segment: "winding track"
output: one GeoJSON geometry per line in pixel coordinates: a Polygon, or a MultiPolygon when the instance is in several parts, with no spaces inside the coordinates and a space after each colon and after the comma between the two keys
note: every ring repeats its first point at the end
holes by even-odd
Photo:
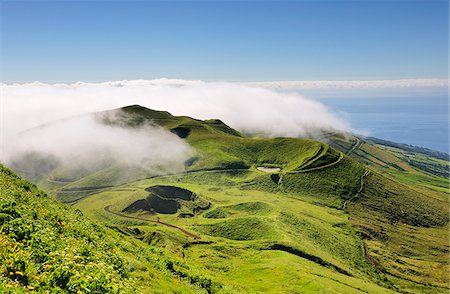
{"type": "Polygon", "coordinates": [[[343,209],[346,209],[347,205],[348,202],[352,201],[357,198],[362,191],[364,187],[364,178],[371,172],[368,170],[367,169],[361,177],[361,180],[360,187],[356,194],[344,202],[343,207],[343,209]]]}
{"type": "Polygon", "coordinates": [[[109,213],[122,217],[127,218],[144,221],[150,222],[162,225],[168,227],[177,229],[186,235],[193,238],[197,240],[201,239],[201,237],[200,236],[190,232],[178,226],[163,222],[158,219],[157,220],[153,220],[145,218],[139,218],[141,217],[127,215],[117,212],[110,210],[111,205],[107,205],[109,206],[104,207],[104,210],[109,213]]]}
{"type": "Polygon", "coordinates": [[[356,140],[355,144],[351,147],[351,149],[346,152],[346,155],[350,156],[360,145],[361,147],[362,142],[360,141],[358,137],[355,136],[356,140]]]}
{"type": "Polygon", "coordinates": [[[299,173],[303,173],[312,171],[317,170],[324,169],[333,166],[337,164],[344,158],[344,154],[341,152],[339,152],[339,156],[337,160],[327,164],[311,168],[307,168],[302,170],[287,172],[286,173],[290,174],[299,173]]]}

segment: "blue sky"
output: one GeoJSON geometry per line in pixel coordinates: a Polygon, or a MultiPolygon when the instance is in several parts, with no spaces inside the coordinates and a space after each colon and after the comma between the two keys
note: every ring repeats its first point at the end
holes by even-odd
{"type": "Polygon", "coordinates": [[[129,79],[150,79],[163,77],[189,79],[241,81],[294,80],[347,80],[421,78],[446,78],[448,74],[448,1],[429,0],[425,1],[357,1],[223,2],[206,2],[92,1],[74,2],[2,1],[2,80],[6,82],[27,82],[36,80],[46,82],[98,81],[129,79]]]}

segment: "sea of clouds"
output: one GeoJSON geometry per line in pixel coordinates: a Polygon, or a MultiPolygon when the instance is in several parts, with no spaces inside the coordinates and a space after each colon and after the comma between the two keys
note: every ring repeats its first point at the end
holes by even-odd
{"type": "Polygon", "coordinates": [[[273,136],[304,136],[314,129],[335,129],[341,131],[350,131],[350,127],[344,119],[331,112],[321,103],[294,93],[282,93],[258,87],[229,83],[160,79],[152,80],[119,81],[100,83],[47,84],[41,83],[15,84],[3,85],[3,129],[5,139],[20,132],[43,124],[86,113],[112,109],[134,104],[158,110],[166,110],[175,115],[187,115],[195,118],[204,119],[218,118],[240,131],[251,133],[263,133],[273,136]]]}

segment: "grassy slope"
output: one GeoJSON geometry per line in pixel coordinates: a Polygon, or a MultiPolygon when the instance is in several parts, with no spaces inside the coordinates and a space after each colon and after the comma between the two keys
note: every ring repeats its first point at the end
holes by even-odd
{"type": "MultiPolygon", "coordinates": [[[[209,218],[206,211],[195,218],[181,219],[174,215],[157,215],[162,221],[178,225],[190,231],[200,234],[204,243],[200,244],[187,238],[176,230],[152,224],[134,224],[141,230],[160,233],[155,236],[165,239],[175,235],[184,241],[177,245],[170,241],[163,242],[167,252],[203,272],[214,280],[244,291],[306,291],[329,291],[339,293],[344,289],[348,292],[355,292],[358,288],[365,291],[382,293],[389,290],[378,286],[372,281],[373,277],[383,283],[382,279],[364,259],[360,241],[347,222],[347,216],[345,212],[314,204],[314,199],[282,193],[271,193],[244,186],[248,178],[216,173],[201,172],[203,173],[147,180],[128,184],[118,189],[114,189],[91,196],[79,202],[75,206],[104,222],[120,224],[124,219],[98,209],[109,204],[118,212],[131,200],[142,197],[143,189],[153,184],[175,185],[191,190],[214,203],[213,209],[221,209],[231,212],[230,216],[224,219],[209,218]],[[285,251],[270,250],[272,244],[283,244],[318,257],[330,265],[326,266],[321,264],[285,251]],[[337,271],[331,265],[345,269],[356,277],[352,278],[337,271]],[[274,273],[279,274],[277,280],[267,279],[274,273]],[[354,262],[359,263],[359,268],[355,268],[354,262]],[[284,267],[287,263],[293,267],[284,267]]],[[[260,176],[269,177],[265,173],[260,176]]],[[[255,182],[261,180],[256,177],[255,182]]]]}
{"type": "MultiPolygon", "coordinates": [[[[448,287],[449,281],[448,273],[449,269],[448,234],[448,202],[429,197],[393,180],[387,179],[376,173],[372,173],[365,178],[364,188],[357,199],[348,206],[349,211],[352,216],[351,222],[361,233],[366,239],[366,252],[370,261],[385,272],[397,277],[425,285],[433,285],[443,287],[448,287]]],[[[438,291],[438,288],[430,290],[430,292],[438,291]]],[[[410,287],[414,289],[415,285],[411,283],[410,287]]]]}
{"type": "MultiPolygon", "coordinates": [[[[154,178],[121,184],[114,173],[100,171],[72,183],[57,183],[45,180],[40,183],[58,189],[110,184],[115,186],[98,190],[65,192],[65,200],[89,196],[74,204],[91,218],[115,227],[120,231],[150,244],[174,260],[167,268],[178,276],[181,269],[207,279],[211,283],[232,291],[313,292],[386,292],[392,290],[419,292],[445,292],[448,282],[446,265],[448,244],[446,239],[448,195],[442,193],[446,180],[411,166],[404,160],[405,154],[397,154],[353,137],[334,135],[326,139],[332,146],[367,164],[374,172],[368,174],[362,165],[324,144],[313,140],[282,138],[269,139],[245,137],[216,120],[201,121],[186,117],[174,117],[165,112],[157,112],[136,106],[126,107],[119,123],[129,126],[145,123],[156,123],[168,129],[187,128],[191,131],[185,140],[196,148],[198,158],[188,169],[197,172],[154,178]],[[202,236],[201,242],[192,240],[178,230],[142,220],[132,220],[108,213],[103,209],[108,206],[117,213],[133,202],[147,196],[146,188],[156,184],[178,186],[191,190],[212,203],[212,208],[192,218],[179,218],[175,215],[160,214],[151,218],[175,225],[202,236]],[[275,175],[257,171],[256,166],[281,167],[281,172],[275,175]],[[224,168],[239,169],[209,171],[200,169],[220,169],[224,168]],[[390,180],[385,176],[399,180],[404,184],[390,180]]],[[[135,217],[149,217],[135,213],[135,217]]]]}
{"type": "Polygon", "coordinates": [[[157,248],[149,246],[135,238],[121,235],[113,230],[89,221],[82,212],[66,206],[50,198],[32,184],[20,178],[7,169],[0,165],[0,292],[18,293],[33,290],[41,292],[47,290],[52,293],[71,292],[112,293],[157,292],[176,291],[191,292],[202,291],[202,283],[206,285],[209,280],[192,272],[181,280],[177,277],[184,274],[170,272],[172,261],[165,255],[160,253],[157,248]]]}
{"type": "MultiPolygon", "coordinates": [[[[359,138],[360,144],[353,150],[351,157],[366,164],[373,172],[364,181],[364,188],[361,192],[348,207],[351,215],[351,222],[360,232],[365,241],[365,249],[370,261],[385,272],[390,273],[389,278],[396,283],[401,285],[407,291],[432,293],[446,290],[426,286],[434,285],[444,287],[449,287],[449,269],[448,262],[449,258],[448,209],[449,183],[448,178],[449,162],[444,160],[432,157],[428,154],[418,153],[416,148],[409,146],[405,149],[401,149],[402,145],[390,146],[379,144],[359,138]]],[[[344,152],[352,149],[356,142],[355,137],[342,138],[333,136],[328,139],[331,145],[344,152]]]]}
{"type": "MultiPolygon", "coordinates": [[[[92,196],[78,203],[77,207],[109,222],[117,222],[104,212],[98,213],[103,204],[112,204],[116,210],[122,209],[132,194],[135,200],[144,188],[154,184],[177,185],[191,190],[215,204],[210,211],[191,219],[180,219],[173,215],[158,215],[163,221],[179,225],[201,235],[204,241],[215,243],[186,246],[188,241],[177,248],[189,248],[176,254],[219,281],[236,286],[234,278],[247,281],[245,290],[275,291],[287,283],[296,272],[295,268],[302,269],[303,282],[312,288],[304,287],[300,282],[286,287],[286,291],[338,291],[344,284],[371,292],[388,291],[375,287],[374,282],[389,288],[427,292],[446,291],[441,288],[397,281],[390,274],[397,274],[373,261],[370,241],[362,242],[360,236],[365,237],[366,228],[359,225],[358,220],[371,220],[367,216],[377,212],[373,205],[362,203],[359,211],[355,210],[356,204],[348,206],[352,217],[349,223],[346,212],[342,208],[345,201],[352,198],[359,190],[364,168],[347,158],[338,165],[325,169],[307,173],[284,174],[282,186],[277,186],[266,173],[248,171],[237,174],[204,172],[153,179],[133,183],[92,196]],[[291,270],[281,270],[279,262],[263,249],[273,249],[273,244],[281,244],[290,250],[275,254],[287,263],[294,262],[298,265],[291,270]],[[259,283],[274,270],[280,275],[278,282],[259,283]],[[323,261],[318,263],[306,258],[301,258],[291,252],[304,252],[323,261]],[[315,288],[314,278],[318,275],[324,277],[323,288],[315,288]],[[339,268],[352,274],[356,278],[350,278],[332,267],[339,268]],[[264,259],[258,260],[262,267],[255,267],[255,256],[264,259]],[[219,218],[209,216],[218,210],[222,212],[219,218]],[[313,266],[308,271],[301,265],[305,262],[313,266]],[[245,276],[237,277],[231,269],[238,267],[238,273],[245,276]],[[226,268],[226,275],[218,274],[226,268]],[[339,276],[331,283],[330,277],[339,276]],[[386,275],[374,268],[386,271],[386,275]]],[[[406,190],[406,196],[414,192],[409,199],[420,201],[408,207],[402,207],[403,211],[411,210],[413,217],[396,216],[396,202],[381,214],[398,217],[392,224],[390,248],[407,246],[403,220],[409,227],[416,228],[422,235],[431,234],[444,236],[446,228],[441,225],[446,223],[445,210],[440,202],[435,202],[434,213],[438,208],[445,211],[436,220],[426,218],[415,223],[415,217],[422,217],[430,214],[426,207],[416,210],[421,201],[429,201],[416,192],[406,190]],[[435,228],[423,227],[427,222],[435,228]]],[[[445,268],[435,266],[427,281],[430,285],[445,286],[445,268]]],[[[376,194],[365,191],[373,202],[379,197],[371,197],[387,191],[398,191],[398,184],[386,183],[383,179],[369,180],[367,182],[381,183],[376,194]]],[[[445,251],[446,242],[444,237],[428,255],[445,251]]],[[[426,239],[418,245],[424,253],[429,249],[431,239],[426,239]]],[[[393,257],[399,256],[392,250],[380,253],[378,258],[393,257]]],[[[174,230],[157,227],[151,228],[169,234],[178,234],[174,230]]],[[[442,254],[436,257],[436,265],[443,264],[446,259],[442,254]]],[[[410,268],[420,269],[419,264],[410,259],[410,268]]],[[[373,225],[379,224],[379,217],[375,214],[373,225]]],[[[386,267],[391,270],[396,265],[392,263],[386,267]]],[[[405,199],[403,194],[394,200],[405,199]]]]}
{"type": "MultiPolygon", "coordinates": [[[[352,136],[344,137],[334,134],[325,139],[332,147],[343,152],[349,152],[358,140],[359,142],[358,147],[352,150],[351,157],[363,163],[372,169],[385,176],[408,184],[433,197],[438,197],[442,199],[448,199],[449,189],[449,185],[448,178],[449,174],[450,162],[432,157],[429,155],[412,151],[408,148],[407,150],[379,144],[374,144],[372,141],[361,138],[358,139],[352,136]],[[432,193],[436,191],[440,193],[432,193]]],[[[398,143],[398,147],[403,146],[398,143]]]]}

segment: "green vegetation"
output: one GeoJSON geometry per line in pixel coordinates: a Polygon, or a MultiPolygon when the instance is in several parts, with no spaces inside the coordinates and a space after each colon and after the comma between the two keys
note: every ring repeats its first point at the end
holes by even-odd
{"type": "Polygon", "coordinates": [[[232,215],[233,215],[233,213],[223,208],[220,207],[210,211],[205,214],[204,215],[205,218],[211,218],[215,219],[226,218],[232,215]]]}
{"type": "Polygon", "coordinates": [[[272,206],[264,202],[246,202],[233,205],[224,206],[216,208],[213,210],[211,210],[204,215],[205,218],[225,218],[233,216],[246,215],[266,215],[273,211],[272,206]]]}
{"type": "Polygon", "coordinates": [[[203,121],[130,105],[114,116],[97,114],[105,123],[131,127],[147,123],[158,124],[174,133],[195,148],[196,154],[181,173],[171,175],[143,174],[129,167],[101,165],[95,171],[85,171],[75,164],[46,170],[36,181],[59,200],[70,202],[73,207],[67,207],[52,200],[27,182],[16,177],[4,168],[3,183],[16,190],[16,198],[2,198],[0,242],[12,242],[28,256],[2,251],[3,264],[14,264],[14,258],[22,258],[25,268],[9,269],[2,266],[0,291],[8,285],[24,291],[29,284],[39,291],[44,290],[108,292],[175,292],[241,293],[248,292],[297,293],[313,292],[340,293],[388,293],[393,292],[416,293],[447,293],[449,289],[448,192],[448,162],[401,146],[386,145],[348,135],[324,133],[322,139],[330,144],[308,139],[280,138],[253,138],[242,135],[219,120],[203,121]],[[43,275],[42,265],[48,263],[54,268],[62,267],[71,273],[65,288],[47,278],[38,278],[37,282],[30,277],[43,275]],[[13,231],[7,230],[11,222],[24,222],[23,228],[31,228],[44,244],[14,239],[13,231]],[[54,260],[49,257],[44,261],[27,258],[40,253],[60,252],[62,260],[54,260]],[[49,217],[40,214],[41,206],[51,212],[49,217]],[[84,246],[89,253],[87,258],[78,252],[84,246]],[[16,270],[29,278],[23,280],[16,276],[16,270]],[[257,167],[274,168],[273,172],[266,172],[257,167]],[[96,269],[85,266],[94,260],[96,269]],[[19,215],[9,213],[10,209],[20,211],[19,215]],[[62,255],[63,248],[74,255],[62,255]]]}
{"type": "Polygon", "coordinates": [[[444,287],[449,283],[448,277],[445,273],[449,268],[448,262],[449,258],[448,245],[448,223],[449,213],[448,202],[428,197],[404,185],[376,174],[372,173],[365,180],[365,187],[359,197],[347,207],[352,216],[352,223],[367,240],[365,250],[370,261],[392,275],[396,277],[426,285],[434,285],[444,287]]]}
{"type": "Polygon", "coordinates": [[[57,291],[74,291],[79,290],[99,292],[114,292],[131,289],[124,261],[114,252],[115,240],[106,240],[102,237],[106,234],[105,229],[84,221],[81,212],[66,207],[50,199],[33,185],[15,176],[7,169],[0,167],[0,186],[2,193],[0,200],[1,229],[0,238],[2,244],[0,254],[1,263],[0,271],[2,288],[13,287],[22,287],[26,289],[33,289],[57,291]]]}
{"type": "Polygon", "coordinates": [[[240,211],[243,212],[251,214],[266,214],[271,212],[272,210],[271,206],[269,204],[262,202],[247,202],[245,203],[240,203],[235,205],[227,206],[226,208],[230,210],[240,211]]]}
{"type": "Polygon", "coordinates": [[[428,195],[446,200],[448,196],[441,193],[434,193],[434,191],[442,192],[448,194],[450,185],[448,181],[450,162],[444,159],[449,157],[444,153],[426,149],[424,153],[420,153],[423,148],[380,140],[374,138],[364,139],[351,136],[346,138],[332,133],[330,136],[325,138],[330,145],[344,153],[351,151],[350,157],[358,161],[363,163],[372,169],[385,176],[413,186],[428,195]],[[388,142],[383,146],[381,142],[388,142]]]}
{"type": "Polygon", "coordinates": [[[181,291],[188,292],[206,291],[205,287],[209,289],[213,287],[207,278],[185,268],[177,270],[182,264],[175,265],[175,261],[155,247],[147,245],[125,232],[119,233],[100,224],[93,223],[79,210],[68,207],[50,198],[32,184],[16,176],[9,170],[0,165],[0,293],[21,293],[32,291],[54,293],[125,293],[181,291]]]}
{"type": "Polygon", "coordinates": [[[271,226],[269,221],[261,218],[253,217],[248,217],[246,218],[239,218],[201,226],[197,230],[208,235],[226,238],[233,240],[252,240],[270,238],[277,235],[275,229],[271,226]]]}

